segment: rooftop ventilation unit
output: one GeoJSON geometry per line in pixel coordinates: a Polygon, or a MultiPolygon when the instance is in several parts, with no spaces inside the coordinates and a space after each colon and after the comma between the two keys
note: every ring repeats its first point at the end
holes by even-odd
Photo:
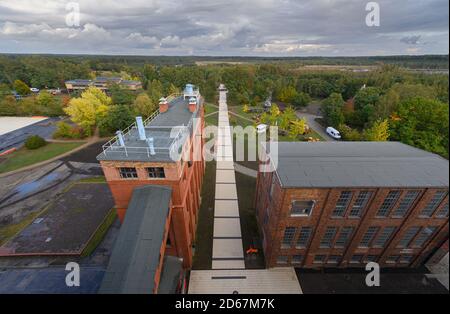
{"type": "Polygon", "coordinates": [[[120,146],[122,147],[126,146],[125,145],[124,137],[122,131],[117,131],[116,133],[118,140],[120,146]]]}
{"type": "Polygon", "coordinates": [[[143,120],[141,116],[137,116],[139,117],[136,117],[136,122],[138,130],[140,140],[146,140],[146,134],[144,124],[143,125],[143,120]]]}
{"type": "Polygon", "coordinates": [[[146,141],[150,151],[150,155],[152,155],[152,156],[156,154],[155,152],[154,145],[154,139],[152,138],[147,138],[146,141]]]}

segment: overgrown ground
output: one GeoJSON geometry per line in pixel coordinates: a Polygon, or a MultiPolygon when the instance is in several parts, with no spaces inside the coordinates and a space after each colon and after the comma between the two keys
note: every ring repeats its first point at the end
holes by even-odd
{"type": "Polygon", "coordinates": [[[8,155],[0,162],[0,173],[3,173],[15,170],[38,163],[44,161],[48,160],[54,157],[61,155],[74,149],[84,144],[86,142],[72,142],[68,143],[49,143],[43,147],[35,150],[29,150],[24,147],[15,152],[8,155]]]}
{"type": "Polygon", "coordinates": [[[244,252],[251,247],[258,249],[258,255],[246,256],[245,262],[246,268],[253,269],[260,269],[265,268],[264,257],[261,240],[259,232],[259,228],[257,223],[254,203],[256,187],[256,179],[236,172],[236,181],[238,196],[241,227],[244,252]]]}
{"type": "Polygon", "coordinates": [[[201,194],[202,200],[198,216],[198,220],[197,227],[195,245],[195,253],[193,259],[193,269],[211,269],[212,263],[213,227],[214,229],[214,208],[215,192],[216,170],[216,161],[206,162],[206,170],[201,194]]]}

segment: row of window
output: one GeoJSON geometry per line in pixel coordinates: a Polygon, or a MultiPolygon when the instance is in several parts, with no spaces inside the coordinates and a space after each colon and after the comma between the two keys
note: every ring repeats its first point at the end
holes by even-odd
{"type": "MultiPolygon", "coordinates": [[[[420,191],[407,191],[402,199],[399,201],[401,194],[401,190],[394,190],[389,192],[377,212],[376,217],[381,218],[385,218],[391,216],[394,218],[403,218],[413,206],[420,195],[420,191]],[[394,206],[398,203],[397,207],[394,206]]],[[[342,191],[332,212],[332,217],[337,218],[345,217],[348,211],[349,218],[359,218],[363,215],[369,201],[373,194],[371,191],[362,191],[358,192],[355,200],[349,210],[349,208],[354,192],[350,191],[342,191]]],[[[420,217],[431,217],[436,213],[436,218],[445,218],[449,216],[448,201],[438,212],[437,210],[447,195],[447,191],[437,191],[430,201],[420,213],[420,217]]],[[[291,210],[290,215],[294,217],[311,216],[316,201],[294,200],[291,203],[291,210]]]]}
{"type": "MultiPolygon", "coordinates": [[[[390,241],[397,229],[395,226],[380,227],[376,226],[370,226],[363,236],[359,244],[359,248],[385,248],[386,244],[390,241]]],[[[338,227],[329,225],[326,229],[320,243],[320,248],[346,248],[356,228],[350,226],[338,227]]],[[[422,248],[426,242],[433,237],[438,228],[434,226],[424,227],[423,228],[415,226],[408,228],[396,248],[422,248]]],[[[281,244],[281,249],[289,249],[294,246],[299,249],[306,248],[310,240],[312,232],[312,227],[307,226],[299,228],[286,226],[281,244]],[[297,241],[295,239],[298,232],[297,241]]]]}
{"type": "MultiPolygon", "coordinates": [[[[313,264],[325,264],[336,265],[342,261],[343,255],[331,255],[319,254],[314,256],[313,264]]],[[[372,255],[354,254],[350,260],[350,264],[360,264],[364,263],[375,262],[379,259],[379,255],[372,255]]],[[[410,264],[414,259],[414,255],[392,255],[387,257],[386,263],[390,264],[394,264],[398,263],[403,264],[410,264]]],[[[302,263],[304,259],[304,255],[292,255],[289,263],[293,265],[302,263]]],[[[277,264],[282,265],[288,264],[290,256],[286,255],[280,255],[277,259],[277,264]]]]}
{"type": "MultiPolygon", "coordinates": [[[[122,168],[118,168],[119,173],[121,178],[126,179],[136,179],[138,178],[138,174],[136,168],[132,167],[120,167],[122,168]]],[[[145,168],[147,172],[149,178],[165,178],[165,172],[163,167],[147,167],[149,168],[145,168]]]]}

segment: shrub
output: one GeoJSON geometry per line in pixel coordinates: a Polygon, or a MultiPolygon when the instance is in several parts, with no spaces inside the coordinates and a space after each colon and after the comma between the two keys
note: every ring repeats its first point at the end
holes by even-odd
{"type": "Polygon", "coordinates": [[[48,143],[43,138],[37,135],[33,135],[33,136],[28,137],[25,142],[25,147],[28,149],[33,150],[37,149],[46,145],[48,143]]]}
{"type": "Polygon", "coordinates": [[[54,134],[53,133],[53,138],[74,139],[81,139],[85,137],[85,132],[81,127],[77,126],[72,126],[69,124],[65,122],[60,122],[57,124],[57,128],[54,134]]]}

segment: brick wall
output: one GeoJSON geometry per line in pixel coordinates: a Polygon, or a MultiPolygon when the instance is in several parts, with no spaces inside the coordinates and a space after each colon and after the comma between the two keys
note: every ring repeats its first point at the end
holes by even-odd
{"type": "MultiPolygon", "coordinates": [[[[369,256],[376,256],[374,261],[379,262],[382,267],[416,267],[422,265],[432,253],[448,239],[449,230],[448,217],[440,218],[435,215],[448,201],[448,196],[442,201],[432,217],[428,218],[421,217],[420,213],[436,192],[443,189],[411,189],[379,188],[357,189],[348,188],[294,189],[282,189],[275,173],[258,173],[257,190],[255,204],[257,211],[257,218],[263,238],[266,263],[267,267],[286,266],[293,266],[309,268],[336,267],[363,267],[369,256]],[[428,227],[437,227],[436,231],[429,240],[420,248],[416,247],[398,248],[399,243],[410,227],[420,227],[419,232],[428,227]],[[395,227],[395,231],[383,247],[374,247],[374,241],[366,248],[360,247],[361,241],[369,227],[379,227],[373,240],[378,239],[385,227],[395,227]],[[315,204],[310,217],[291,217],[291,200],[314,200],[315,204]],[[394,211],[400,204],[407,192],[413,190],[418,191],[418,196],[405,216],[398,218],[393,215],[394,211]],[[360,191],[370,191],[371,195],[360,218],[350,217],[349,213],[355,202],[360,191]],[[389,216],[381,218],[376,216],[390,190],[399,190],[401,193],[391,209],[389,216]],[[346,208],[345,216],[337,218],[332,215],[342,191],[352,191],[352,197],[346,208]],[[295,245],[301,227],[312,227],[312,236],[306,247],[300,249],[295,245]],[[344,227],[352,227],[353,231],[346,245],[340,248],[335,246],[335,242],[344,227]],[[337,231],[332,241],[331,247],[321,247],[321,242],[328,227],[335,227],[337,231]],[[296,227],[296,232],[290,247],[281,247],[286,227],[296,227]],[[315,255],[325,255],[324,263],[314,263],[315,255]],[[414,257],[407,263],[400,263],[401,255],[406,259],[409,254],[414,257]],[[270,188],[274,175],[276,179],[272,197],[270,197],[270,188]],[[340,256],[339,263],[326,263],[327,260],[331,262],[333,256],[340,256]],[[398,262],[392,263],[388,261],[389,257],[399,255],[398,262]],[[352,262],[352,257],[362,256],[360,263],[352,262]],[[303,257],[301,261],[294,264],[294,255],[303,257]],[[278,261],[279,256],[287,256],[287,262],[281,259],[278,261]]],[[[418,235],[410,242],[414,243],[418,235]]]]}

